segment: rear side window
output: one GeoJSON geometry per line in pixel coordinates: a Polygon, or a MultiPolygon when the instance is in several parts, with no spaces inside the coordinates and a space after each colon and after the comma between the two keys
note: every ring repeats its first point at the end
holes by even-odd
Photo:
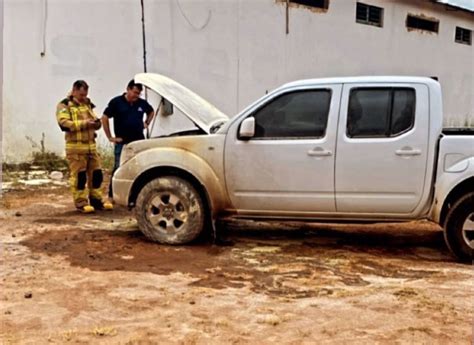
{"type": "Polygon", "coordinates": [[[317,90],[298,91],[285,94],[271,101],[258,110],[254,114],[256,125],[255,135],[254,138],[266,139],[275,138],[320,138],[325,136],[331,97],[331,91],[326,89],[317,90]]]}
{"type": "Polygon", "coordinates": [[[354,138],[389,137],[393,137],[401,134],[411,129],[414,124],[416,99],[415,98],[415,90],[410,88],[357,88],[351,90],[349,102],[347,125],[347,136],[354,138]]]}

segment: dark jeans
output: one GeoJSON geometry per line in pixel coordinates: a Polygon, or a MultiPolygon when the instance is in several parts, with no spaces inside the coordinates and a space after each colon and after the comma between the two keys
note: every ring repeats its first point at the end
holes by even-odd
{"type": "Polygon", "coordinates": [[[114,167],[111,176],[109,188],[109,193],[108,193],[110,198],[113,198],[112,182],[112,178],[115,172],[118,168],[120,164],[120,158],[121,154],[124,144],[120,143],[116,143],[115,145],[114,143],[114,167]]]}

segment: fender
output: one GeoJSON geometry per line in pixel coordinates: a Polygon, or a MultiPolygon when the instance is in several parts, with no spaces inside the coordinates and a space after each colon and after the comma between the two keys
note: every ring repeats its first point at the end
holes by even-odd
{"type": "Polygon", "coordinates": [[[166,174],[166,169],[178,169],[192,175],[203,187],[205,191],[213,217],[227,208],[231,208],[229,200],[226,193],[224,177],[219,175],[211,166],[207,161],[200,156],[188,150],[182,148],[168,147],[156,147],[139,152],[124,165],[119,168],[114,175],[114,179],[126,179],[134,175],[134,183],[130,185],[128,192],[128,200],[130,199],[133,189],[142,176],[152,171],[162,170],[162,174],[166,174]]]}
{"type": "MultiPolygon", "coordinates": [[[[445,214],[442,213],[446,202],[449,202],[452,195],[451,193],[463,192],[463,190],[456,190],[457,187],[469,191],[469,186],[474,186],[474,157],[470,157],[459,161],[447,168],[445,166],[443,171],[440,175],[436,184],[435,196],[430,219],[437,223],[443,223],[445,214]]],[[[440,167],[441,170],[444,167],[440,167]]]]}

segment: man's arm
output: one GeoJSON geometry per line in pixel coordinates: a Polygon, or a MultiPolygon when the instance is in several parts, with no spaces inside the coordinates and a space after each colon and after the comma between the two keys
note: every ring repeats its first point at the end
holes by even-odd
{"type": "Polygon", "coordinates": [[[117,138],[112,136],[110,128],[109,120],[108,116],[104,114],[101,119],[104,131],[109,141],[113,143],[118,143],[122,142],[122,138],[117,138]]]}
{"type": "Polygon", "coordinates": [[[151,123],[153,119],[154,115],[154,111],[153,110],[148,113],[147,114],[146,121],[145,119],[144,125],[145,129],[147,129],[151,123]]]}
{"type": "Polygon", "coordinates": [[[91,110],[91,114],[94,119],[94,123],[92,127],[97,131],[98,130],[101,128],[101,120],[97,117],[93,111],[94,110],[91,110]]]}
{"type": "Polygon", "coordinates": [[[60,103],[57,107],[56,115],[57,121],[61,128],[66,128],[72,132],[76,132],[86,128],[93,127],[97,124],[92,119],[91,121],[87,120],[81,120],[73,121],[67,105],[60,103]]]}
{"type": "Polygon", "coordinates": [[[147,113],[146,119],[144,122],[144,128],[147,130],[152,121],[154,116],[154,110],[152,106],[146,101],[145,102],[145,109],[146,115],[147,113]]]}

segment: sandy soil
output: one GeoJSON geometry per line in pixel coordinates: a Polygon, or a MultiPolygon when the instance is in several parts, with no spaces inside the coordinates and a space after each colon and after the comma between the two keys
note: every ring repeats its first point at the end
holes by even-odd
{"type": "Polygon", "coordinates": [[[197,344],[224,343],[247,344],[330,344],[405,343],[418,344],[468,344],[472,342],[474,273],[472,265],[456,264],[445,247],[440,228],[427,222],[380,225],[326,225],[235,222],[227,224],[229,245],[221,246],[205,243],[177,247],[163,246],[147,241],[138,230],[132,214],[124,209],[87,215],[75,213],[66,187],[50,186],[11,191],[0,197],[1,285],[0,300],[1,342],[5,344],[137,344],[160,343],[197,344]]]}

